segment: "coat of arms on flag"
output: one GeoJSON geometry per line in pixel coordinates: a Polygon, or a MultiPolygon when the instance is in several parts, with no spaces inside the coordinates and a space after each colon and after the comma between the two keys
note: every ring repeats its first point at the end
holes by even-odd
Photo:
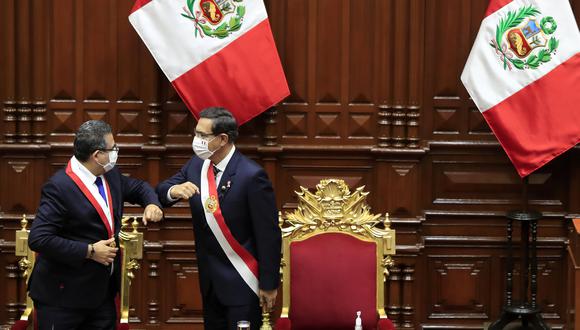
{"type": "Polygon", "coordinates": [[[233,32],[240,30],[244,17],[246,8],[243,4],[243,0],[183,0],[187,3],[183,8],[182,16],[192,21],[195,27],[195,36],[199,36],[203,38],[205,36],[221,38],[225,38],[233,32]]]}
{"type": "Polygon", "coordinates": [[[549,62],[558,48],[559,42],[553,35],[557,28],[557,24],[552,16],[540,17],[541,13],[538,9],[531,5],[519,8],[517,11],[509,11],[500,21],[496,28],[496,32],[495,39],[491,39],[490,46],[494,48],[502,63],[505,69],[512,70],[512,65],[516,68],[521,70],[528,69],[536,69],[543,63],[549,62]]]}

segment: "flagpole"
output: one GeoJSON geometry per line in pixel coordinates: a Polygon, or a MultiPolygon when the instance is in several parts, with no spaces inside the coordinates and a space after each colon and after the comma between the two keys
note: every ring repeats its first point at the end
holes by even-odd
{"type": "Polygon", "coordinates": [[[520,319],[525,330],[529,325],[534,329],[546,330],[550,329],[542,319],[540,310],[537,306],[537,256],[536,252],[537,238],[537,221],[542,217],[541,213],[529,210],[529,198],[528,194],[529,182],[528,175],[522,179],[522,188],[521,211],[514,211],[508,212],[506,216],[508,220],[507,227],[507,245],[508,253],[507,264],[505,297],[503,309],[499,319],[494,322],[489,326],[489,330],[501,330],[511,322],[520,319]],[[518,221],[521,225],[521,243],[520,296],[520,301],[513,301],[513,281],[514,261],[512,236],[513,230],[513,221],[518,221]],[[531,297],[528,296],[528,289],[530,282],[531,276],[531,297]],[[530,239],[530,226],[531,228],[531,242],[530,239]]]}

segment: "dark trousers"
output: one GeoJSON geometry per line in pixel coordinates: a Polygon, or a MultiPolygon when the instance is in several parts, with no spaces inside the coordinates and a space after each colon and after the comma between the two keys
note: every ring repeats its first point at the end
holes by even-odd
{"type": "Polygon", "coordinates": [[[95,309],[80,309],[57,307],[35,302],[34,305],[38,322],[38,330],[114,330],[116,323],[116,315],[117,317],[115,302],[113,298],[108,298],[102,305],[95,309]]]}
{"type": "Polygon", "coordinates": [[[209,291],[203,298],[204,320],[204,328],[207,330],[237,330],[237,322],[243,320],[250,322],[252,330],[258,330],[261,325],[261,311],[257,295],[250,305],[232,306],[226,306],[221,303],[211,287],[209,291]]]}

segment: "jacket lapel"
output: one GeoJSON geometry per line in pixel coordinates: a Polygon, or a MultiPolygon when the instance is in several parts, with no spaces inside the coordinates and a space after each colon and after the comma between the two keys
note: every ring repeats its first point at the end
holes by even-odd
{"type": "Polygon", "coordinates": [[[121,226],[120,219],[122,215],[118,216],[116,215],[118,208],[115,206],[119,205],[118,200],[119,196],[117,194],[119,187],[117,187],[118,181],[114,180],[115,176],[113,175],[111,171],[104,175],[106,179],[110,189],[110,195],[111,203],[113,206],[112,210],[113,214],[112,215],[115,227],[115,232],[118,232],[121,226]]]}
{"type": "Polygon", "coordinates": [[[229,161],[217,187],[219,200],[221,204],[225,199],[231,187],[234,183],[234,181],[239,159],[240,159],[240,154],[237,148],[229,161]]]}

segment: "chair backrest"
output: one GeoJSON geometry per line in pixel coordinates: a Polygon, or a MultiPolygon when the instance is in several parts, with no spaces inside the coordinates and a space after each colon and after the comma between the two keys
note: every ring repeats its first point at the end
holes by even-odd
{"type": "Polygon", "coordinates": [[[375,328],[379,318],[386,318],[384,307],[384,281],[388,273],[388,268],[392,263],[391,255],[395,254],[395,232],[390,227],[388,216],[382,218],[378,215],[371,214],[366,201],[367,193],[360,187],[351,193],[344,181],[336,179],[329,179],[320,181],[314,194],[301,186],[301,192],[297,192],[299,203],[297,210],[280,219],[283,235],[283,304],[282,317],[289,317],[292,322],[292,329],[353,329],[357,310],[362,312],[363,326],[366,330],[375,328]]]}

